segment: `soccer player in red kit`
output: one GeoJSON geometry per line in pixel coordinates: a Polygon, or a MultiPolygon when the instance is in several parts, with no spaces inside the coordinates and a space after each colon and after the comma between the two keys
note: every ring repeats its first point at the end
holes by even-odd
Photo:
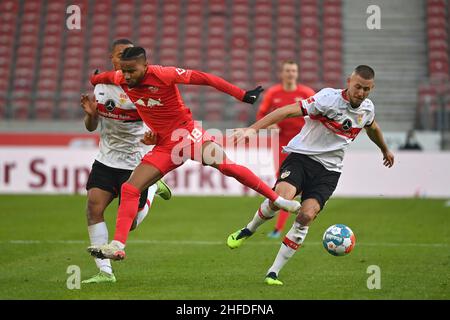
{"type": "Polygon", "coordinates": [[[228,94],[241,101],[253,104],[263,90],[261,86],[249,91],[245,91],[216,76],[198,71],[172,67],[165,67],[147,64],[146,53],[142,47],[131,47],[124,50],[121,57],[121,71],[113,71],[95,75],[91,78],[91,82],[95,85],[99,83],[111,83],[120,85],[137,108],[139,115],[156,136],[156,143],[154,148],[143,157],[141,162],[135,169],[128,180],[122,186],[122,200],[119,206],[114,239],[110,244],[89,247],[88,251],[95,257],[116,260],[125,259],[125,245],[132,222],[136,215],[140,192],[154,183],[189,159],[214,167],[226,175],[233,177],[246,186],[258,192],[273,202],[275,206],[294,213],[300,209],[300,202],[293,200],[287,200],[281,197],[247,168],[232,162],[225,154],[221,146],[214,142],[214,138],[210,136],[193,120],[191,112],[184,104],[176,84],[208,85],[228,94]]]}
{"type": "MultiPolygon", "coordinates": [[[[258,121],[263,118],[268,114],[278,108],[295,103],[302,100],[310,97],[314,95],[315,91],[310,87],[297,83],[298,77],[298,66],[296,62],[289,60],[282,63],[280,73],[281,83],[273,86],[269,88],[264,96],[256,117],[258,121]]],[[[277,124],[273,125],[268,129],[279,129],[279,149],[274,151],[275,164],[277,172],[275,176],[278,176],[279,167],[287,157],[288,153],[282,152],[282,147],[287,145],[292,138],[297,135],[300,130],[303,126],[305,122],[304,117],[291,117],[283,120],[277,124]]],[[[284,227],[289,217],[289,212],[280,209],[274,230],[267,235],[272,238],[279,238],[284,227]]]]}

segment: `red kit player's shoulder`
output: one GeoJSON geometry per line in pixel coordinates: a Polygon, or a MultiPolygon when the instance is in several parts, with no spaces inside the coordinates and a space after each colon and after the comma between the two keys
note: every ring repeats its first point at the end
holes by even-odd
{"type": "Polygon", "coordinates": [[[156,78],[161,81],[166,85],[170,85],[174,83],[186,82],[190,76],[190,71],[184,69],[171,66],[149,65],[148,68],[148,74],[156,78]]]}
{"type": "Polygon", "coordinates": [[[297,91],[301,92],[303,94],[308,97],[314,95],[316,92],[310,87],[305,85],[299,84],[297,86],[297,91]]]}
{"type": "Polygon", "coordinates": [[[281,84],[277,84],[275,85],[274,85],[267,89],[266,95],[267,94],[272,94],[283,91],[283,88],[281,84]]]}

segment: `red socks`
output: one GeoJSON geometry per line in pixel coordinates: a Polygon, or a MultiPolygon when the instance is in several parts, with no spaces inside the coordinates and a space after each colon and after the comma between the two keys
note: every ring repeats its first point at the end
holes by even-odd
{"type": "Polygon", "coordinates": [[[120,241],[121,243],[125,244],[128,236],[129,231],[134,219],[137,214],[139,204],[140,192],[137,188],[130,184],[125,182],[121,188],[121,202],[118,211],[114,240],[120,241]]]}
{"type": "Polygon", "coordinates": [[[280,210],[278,216],[275,228],[276,230],[281,232],[283,230],[286,223],[290,215],[289,212],[288,212],[284,210],[280,210]]]}
{"type": "Polygon", "coordinates": [[[257,192],[261,194],[273,202],[278,198],[278,194],[274,191],[258,177],[251,171],[247,168],[243,166],[233,163],[223,163],[225,164],[220,164],[216,167],[225,175],[228,176],[233,177],[241,183],[257,192]]]}

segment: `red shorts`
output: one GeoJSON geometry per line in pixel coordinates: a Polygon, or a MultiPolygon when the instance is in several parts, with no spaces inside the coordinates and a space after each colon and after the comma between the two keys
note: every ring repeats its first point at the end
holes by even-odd
{"type": "Polygon", "coordinates": [[[189,159],[202,162],[202,145],[206,142],[211,141],[215,141],[214,137],[208,134],[203,128],[199,127],[192,123],[185,127],[174,130],[171,135],[159,143],[149,152],[142,158],[141,162],[149,164],[155,167],[164,175],[180,166],[189,159]]]}

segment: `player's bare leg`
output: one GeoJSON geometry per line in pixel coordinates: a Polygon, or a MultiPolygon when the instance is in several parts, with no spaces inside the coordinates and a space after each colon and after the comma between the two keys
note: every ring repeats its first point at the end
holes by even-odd
{"type": "Polygon", "coordinates": [[[282,285],[283,283],[277,278],[280,271],[291,257],[295,254],[296,250],[301,246],[308,232],[309,226],[320,211],[320,204],[316,199],[310,198],[302,202],[302,207],[293,225],[285,237],[273,264],[269,269],[265,278],[265,282],[270,285],[282,285]]]}
{"type": "Polygon", "coordinates": [[[222,147],[211,141],[207,141],[202,146],[202,164],[209,165],[217,169],[222,173],[227,176],[233,177],[241,183],[246,186],[261,194],[270,200],[272,204],[278,208],[282,208],[290,212],[297,212],[300,207],[300,202],[293,200],[284,198],[274,191],[250,170],[246,167],[235,163],[227,157],[222,147]]]}
{"type": "Polygon", "coordinates": [[[93,255],[102,259],[108,258],[114,260],[121,260],[125,258],[125,254],[124,250],[129,231],[136,216],[139,203],[139,199],[141,192],[158,181],[162,176],[161,172],[155,167],[149,164],[141,163],[135,169],[128,180],[128,181],[123,184],[121,190],[121,203],[118,210],[114,240],[109,244],[99,247],[91,247],[87,250],[93,255]]]}
{"type": "MultiPolygon", "coordinates": [[[[245,239],[251,236],[257,229],[260,226],[267,221],[273,218],[279,210],[277,206],[276,206],[267,199],[261,204],[253,218],[247,225],[246,227],[235,232],[228,237],[227,241],[227,245],[232,249],[240,247],[245,239]]],[[[282,181],[278,183],[275,188],[275,192],[285,199],[294,199],[297,192],[296,187],[287,182],[282,181]]]]}
{"type": "MultiPolygon", "coordinates": [[[[88,226],[88,230],[91,246],[100,246],[108,243],[108,230],[105,222],[104,221],[104,211],[113,199],[113,194],[99,188],[92,188],[88,190],[86,212],[88,226]]],[[[99,270],[99,274],[95,275],[87,280],[82,281],[82,283],[116,282],[113,272],[110,261],[109,259],[101,259],[95,258],[95,262],[99,270]]]]}

